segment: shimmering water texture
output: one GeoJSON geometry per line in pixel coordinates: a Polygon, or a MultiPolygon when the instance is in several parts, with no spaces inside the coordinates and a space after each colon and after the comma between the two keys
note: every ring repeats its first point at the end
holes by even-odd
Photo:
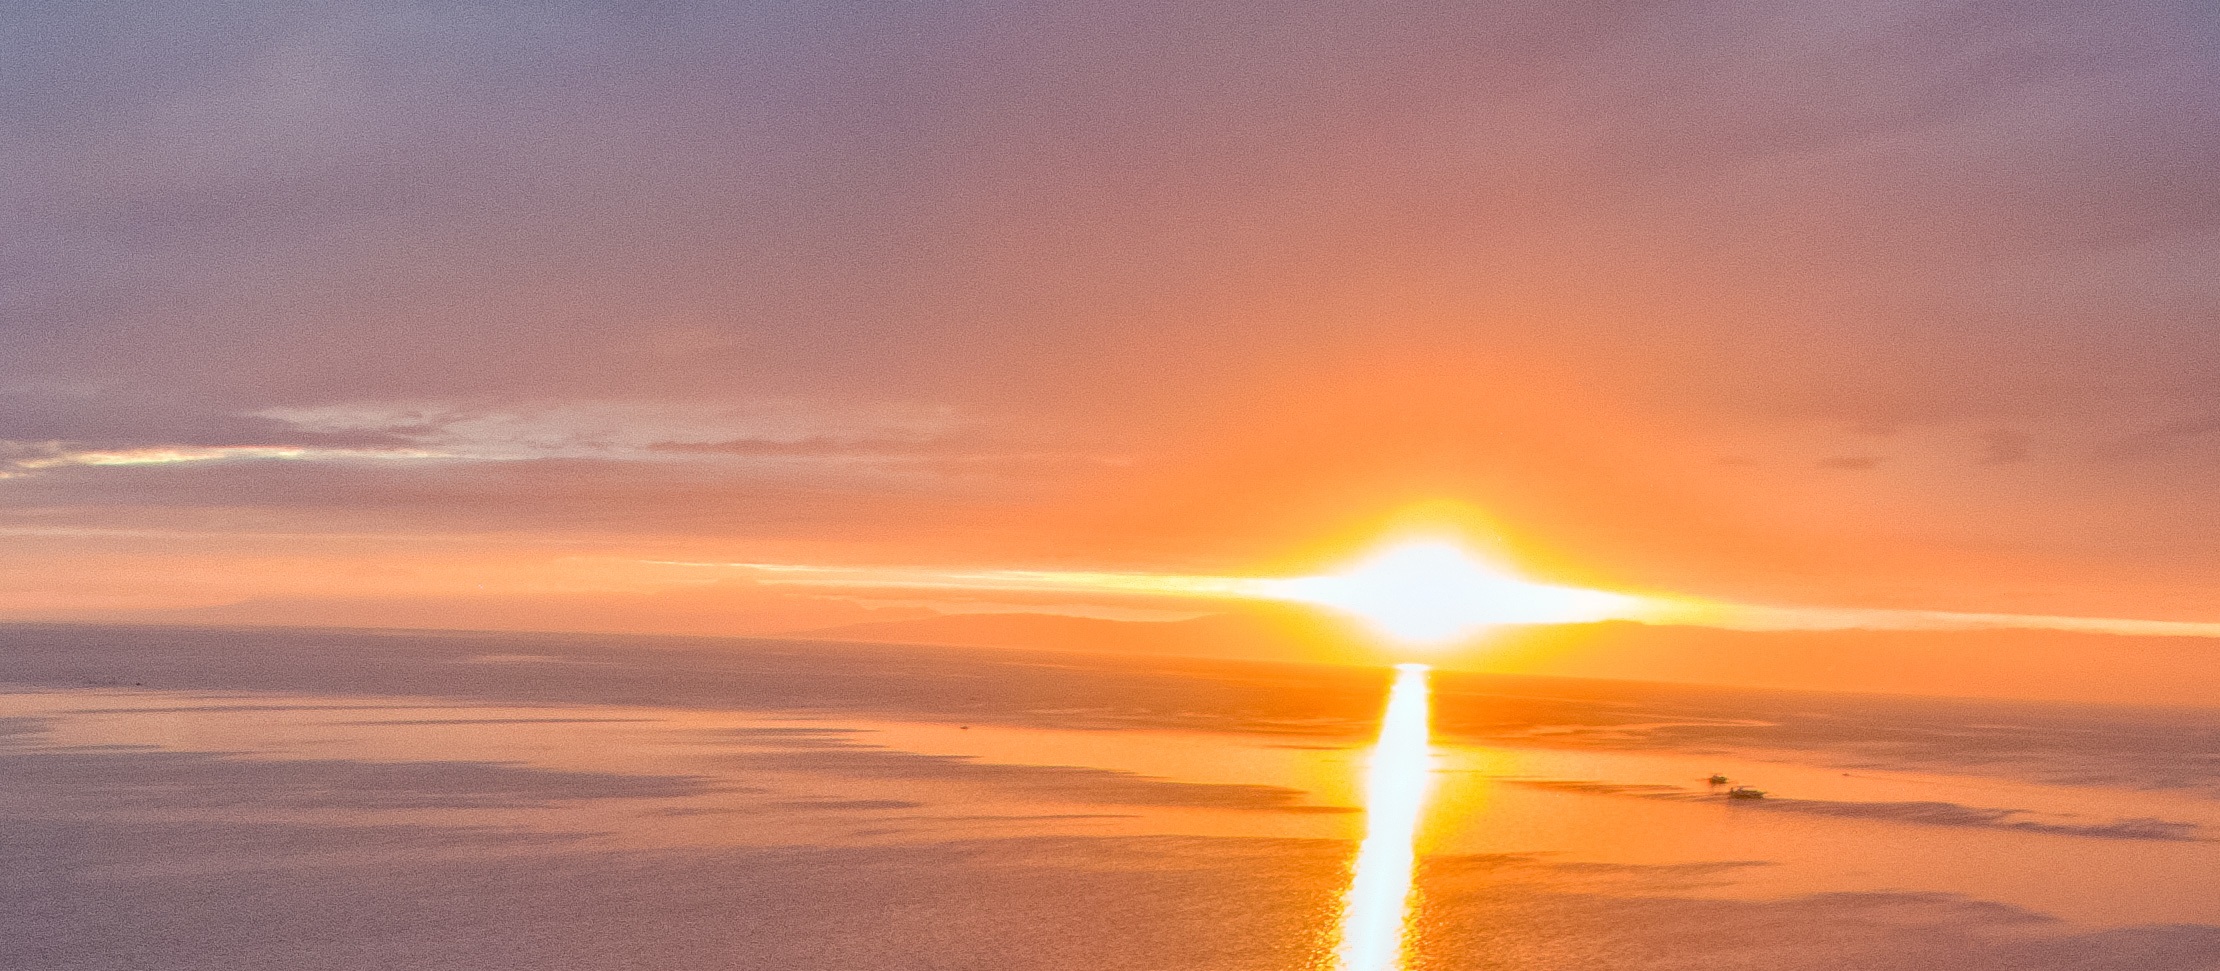
{"type": "Polygon", "coordinates": [[[1664,968],[2188,971],[2220,967],[2220,716],[2206,712],[1764,693],[1374,669],[756,641],[56,628],[0,627],[0,968],[363,971],[374,969],[620,969],[1224,971],[1664,968]],[[1770,790],[1763,800],[1728,800],[1711,774],[1770,790]]]}
{"type": "Polygon", "coordinates": [[[1367,770],[1365,792],[1366,827],[1344,904],[1337,966],[1344,971],[1400,971],[1414,883],[1418,831],[1428,789],[1430,725],[1426,665],[1408,664],[1399,667],[1367,770]]]}

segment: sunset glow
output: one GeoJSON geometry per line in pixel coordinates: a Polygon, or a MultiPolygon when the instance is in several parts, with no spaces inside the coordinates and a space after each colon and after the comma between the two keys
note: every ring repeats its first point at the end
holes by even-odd
{"type": "Polygon", "coordinates": [[[1357,616],[1381,634],[1402,645],[1424,647],[1452,643],[1493,625],[1573,623],[1642,616],[1653,609],[1637,597],[1535,583],[1481,561],[1449,540],[1419,540],[1388,546],[1345,569],[1319,576],[1260,581],[1254,589],[1261,595],[1315,604],[1357,616]]]}
{"type": "Polygon", "coordinates": [[[2220,971],[2220,40],[2220,0],[1830,2],[812,3],[0,2],[0,859],[0,971],[504,969],[750,971],[1877,971],[2220,971]]]}
{"type": "Polygon", "coordinates": [[[1672,613],[1668,603],[1628,595],[1533,582],[1479,558],[1453,539],[1427,538],[1389,543],[1341,568],[1316,575],[1278,578],[1197,576],[1068,571],[851,569],[771,564],[663,563],[668,566],[726,567],[749,571],[762,583],[812,586],[934,590],[991,590],[1106,595],[1128,595],[1232,601],[1257,600],[1308,604],[1355,618],[1388,643],[1402,648],[1430,649],[1448,646],[1494,626],[1579,623],[1613,619],[1665,618],[1672,613]]]}
{"type": "Polygon", "coordinates": [[[2220,638],[2220,623],[1938,611],[1740,604],[1697,597],[1641,595],[1537,582],[1479,556],[1453,538],[1427,537],[1386,542],[1341,568],[1286,578],[1051,570],[890,568],[705,561],[653,561],[648,565],[684,570],[733,572],[770,587],[915,591],[951,596],[996,592],[1068,598],[1070,603],[1039,608],[1084,613],[1083,604],[1104,600],[1188,603],[1204,609],[1256,602],[1302,604],[1357,620],[1391,654],[1435,653],[1473,642],[1491,630],[1621,621],[1659,627],[1694,627],[1753,632],[2039,630],[2153,637],[2220,638]]]}

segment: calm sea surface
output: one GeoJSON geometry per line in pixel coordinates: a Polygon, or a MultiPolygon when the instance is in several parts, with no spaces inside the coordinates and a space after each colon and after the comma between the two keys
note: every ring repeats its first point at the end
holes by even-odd
{"type": "Polygon", "coordinates": [[[1401,967],[1421,969],[2220,969],[2220,713],[1778,693],[1434,673],[1415,680],[1432,727],[1406,763],[1372,758],[1395,671],[794,642],[0,626],[0,969],[854,969],[1330,969],[1350,960],[1342,939],[1359,845],[1374,855],[1387,809],[1373,765],[1403,764],[1419,793],[1411,860],[1379,855],[1402,909],[1401,967]],[[1728,800],[1711,775],[1768,790],[1766,799],[1728,800]]]}

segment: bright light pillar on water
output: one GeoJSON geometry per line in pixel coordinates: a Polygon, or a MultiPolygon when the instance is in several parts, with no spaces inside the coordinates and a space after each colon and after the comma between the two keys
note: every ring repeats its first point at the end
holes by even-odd
{"type": "Polygon", "coordinates": [[[1392,687],[1377,744],[1373,750],[1366,777],[1366,833],[1359,850],[1344,905],[1337,971],[1400,971],[1406,926],[1409,920],[1416,859],[1416,838],[1430,778],[1428,666],[1402,663],[1392,687]]]}

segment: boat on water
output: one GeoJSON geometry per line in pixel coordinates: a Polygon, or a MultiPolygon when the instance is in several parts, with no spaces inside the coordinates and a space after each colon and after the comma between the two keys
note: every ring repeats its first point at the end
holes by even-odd
{"type": "Polygon", "coordinates": [[[1729,781],[1727,776],[1720,774],[1714,774],[1709,777],[1707,781],[1709,785],[1716,786],[1725,784],[1729,781]]]}
{"type": "Polygon", "coordinates": [[[1746,786],[1736,786],[1728,790],[1727,794],[1729,798],[1738,799],[1761,799],[1766,797],[1765,791],[1746,786]]]}

